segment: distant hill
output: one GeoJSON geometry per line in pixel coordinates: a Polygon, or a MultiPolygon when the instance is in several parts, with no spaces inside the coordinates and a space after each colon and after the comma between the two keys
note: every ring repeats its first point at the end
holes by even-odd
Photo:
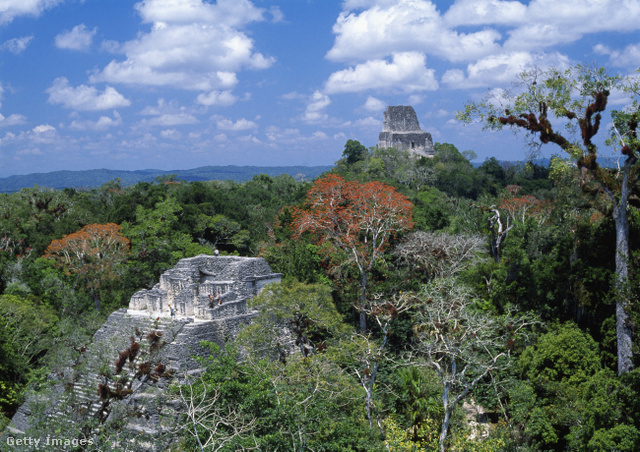
{"type": "Polygon", "coordinates": [[[131,185],[141,182],[150,182],[159,177],[176,174],[177,179],[188,181],[221,180],[232,180],[238,182],[244,182],[252,179],[254,175],[265,174],[273,177],[283,174],[287,174],[297,179],[303,178],[307,180],[313,179],[322,173],[330,170],[332,166],[283,166],[267,167],[245,166],[207,166],[186,170],[171,170],[167,171],[151,169],[134,171],[101,169],[78,171],[57,171],[46,173],[37,173],[0,178],[0,192],[14,192],[24,188],[37,186],[57,189],[70,188],[94,188],[117,178],[121,179],[124,185],[131,185]]]}

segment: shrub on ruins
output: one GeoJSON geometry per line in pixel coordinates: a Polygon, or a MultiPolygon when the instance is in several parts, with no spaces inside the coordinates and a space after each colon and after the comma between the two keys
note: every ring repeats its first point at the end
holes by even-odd
{"type": "Polygon", "coordinates": [[[328,343],[335,341],[350,331],[343,317],[336,309],[329,286],[318,284],[306,284],[291,280],[269,285],[257,296],[248,301],[249,306],[260,311],[256,318],[240,332],[237,341],[247,347],[247,352],[260,357],[267,356],[285,361],[292,352],[297,351],[306,357],[326,348],[328,343]]]}

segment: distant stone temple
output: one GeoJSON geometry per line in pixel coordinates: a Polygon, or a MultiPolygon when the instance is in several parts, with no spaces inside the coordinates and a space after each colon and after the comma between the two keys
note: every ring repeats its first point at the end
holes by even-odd
{"type": "Polygon", "coordinates": [[[433,143],[431,135],[421,129],[414,109],[410,106],[388,106],[384,111],[383,129],[379,136],[378,148],[394,148],[400,150],[406,150],[418,156],[433,157],[434,153],[433,143]]]}

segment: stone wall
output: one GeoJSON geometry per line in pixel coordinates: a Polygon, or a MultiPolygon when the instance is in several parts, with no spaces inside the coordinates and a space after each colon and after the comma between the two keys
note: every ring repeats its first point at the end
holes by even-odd
{"type": "Polygon", "coordinates": [[[385,109],[383,123],[383,132],[410,132],[421,131],[415,110],[410,106],[389,106],[385,109]]]}
{"type": "Polygon", "coordinates": [[[182,259],[176,266],[161,275],[159,283],[149,290],[142,290],[133,295],[130,302],[130,309],[144,311],[161,316],[169,315],[169,305],[173,306],[180,315],[209,319],[212,317],[207,314],[203,315],[202,305],[208,305],[209,295],[216,297],[220,295],[224,300],[254,297],[266,283],[279,281],[282,275],[273,273],[264,259],[232,256],[215,256],[201,255],[193,258],[182,259]]]}

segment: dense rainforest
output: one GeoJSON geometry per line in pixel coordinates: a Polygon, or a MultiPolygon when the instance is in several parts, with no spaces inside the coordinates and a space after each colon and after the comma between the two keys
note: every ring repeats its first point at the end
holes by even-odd
{"type": "MultiPolygon", "coordinates": [[[[200,409],[185,415],[192,426],[177,433],[175,450],[478,451],[640,451],[640,373],[637,369],[640,278],[640,216],[637,207],[628,206],[628,276],[620,280],[613,204],[588,171],[590,163],[556,157],[547,166],[535,162],[509,163],[490,158],[475,168],[473,151],[460,152],[453,143],[436,143],[434,158],[417,158],[399,150],[368,148],[350,139],[332,170],[313,181],[299,182],[288,176],[257,176],[243,184],[225,181],[186,182],[170,176],[125,187],[118,179],[92,190],[30,188],[0,196],[0,428],[5,428],[27,391],[39,391],[73,351],[84,344],[112,311],[127,306],[132,293],[155,285],[161,273],[185,257],[213,253],[261,256],[286,277],[251,301],[261,314],[225,349],[211,345],[211,356],[202,362],[207,371],[189,387],[192,397],[200,397],[200,409]],[[631,361],[620,369],[616,315],[622,297],[632,339],[631,361]],[[279,341],[283,325],[291,335],[296,350],[285,350],[279,341]]],[[[506,117],[501,125],[535,125],[533,118],[506,117]]],[[[613,179],[621,167],[599,167],[596,176],[613,179]]],[[[99,436],[108,446],[110,431],[105,425],[99,436]]]]}

